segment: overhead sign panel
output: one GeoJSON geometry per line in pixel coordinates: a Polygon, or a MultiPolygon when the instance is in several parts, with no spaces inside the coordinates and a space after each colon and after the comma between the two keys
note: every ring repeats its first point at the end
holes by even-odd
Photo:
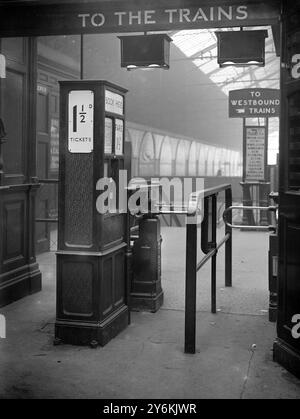
{"type": "Polygon", "coordinates": [[[277,89],[264,89],[260,88],[254,89],[248,89],[234,90],[229,92],[229,118],[255,118],[260,117],[267,118],[280,116],[280,91],[277,89]]]}
{"type": "Polygon", "coordinates": [[[167,30],[177,30],[197,28],[213,28],[239,26],[269,25],[278,23],[280,14],[280,2],[275,0],[261,2],[237,0],[220,1],[194,0],[150,0],[146,2],[133,0],[123,1],[100,1],[65,3],[59,1],[50,5],[36,2],[13,3],[6,5],[0,5],[0,36],[32,36],[91,33],[112,33],[167,30]]]}

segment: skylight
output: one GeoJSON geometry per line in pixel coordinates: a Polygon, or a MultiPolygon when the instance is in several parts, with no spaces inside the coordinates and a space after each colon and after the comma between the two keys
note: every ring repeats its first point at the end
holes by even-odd
{"type": "MultiPolygon", "coordinates": [[[[172,34],[173,44],[185,55],[186,59],[191,60],[198,69],[211,80],[211,82],[218,86],[223,93],[228,96],[230,90],[249,88],[273,88],[278,89],[280,86],[280,59],[276,55],[275,47],[271,27],[258,27],[254,28],[245,28],[245,30],[264,29],[268,29],[268,38],[266,39],[265,58],[265,67],[236,67],[232,66],[220,68],[217,62],[217,38],[215,34],[215,29],[186,30],[177,32],[172,34]]],[[[275,164],[278,150],[279,134],[279,123],[278,118],[270,118],[269,123],[269,138],[270,142],[269,155],[269,164],[275,164]]],[[[228,29],[218,29],[218,31],[223,30],[241,30],[238,28],[232,28],[228,29]]]]}
{"type": "MultiPolygon", "coordinates": [[[[171,36],[174,44],[187,58],[191,60],[197,68],[210,78],[212,82],[220,86],[220,89],[227,95],[230,90],[248,88],[252,86],[258,87],[266,87],[279,88],[279,58],[276,56],[271,27],[258,28],[247,28],[247,30],[256,29],[267,29],[269,37],[266,41],[266,63],[265,67],[252,67],[241,68],[232,66],[223,68],[219,68],[217,61],[217,39],[214,29],[206,29],[178,31],[171,36]]],[[[225,30],[239,30],[238,28],[222,29],[225,30]]]]}

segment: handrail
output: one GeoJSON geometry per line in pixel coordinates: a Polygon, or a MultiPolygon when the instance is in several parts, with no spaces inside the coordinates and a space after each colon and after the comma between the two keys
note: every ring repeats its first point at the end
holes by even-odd
{"type": "Polygon", "coordinates": [[[228,190],[232,186],[229,184],[223,184],[218,186],[198,191],[191,193],[189,199],[187,211],[189,215],[196,215],[200,208],[201,208],[200,203],[203,199],[209,197],[213,195],[216,195],[221,192],[228,190]]]}
{"type": "Polygon", "coordinates": [[[44,184],[58,184],[59,182],[59,180],[57,179],[39,179],[39,183],[44,184]]]}
{"type": "Polygon", "coordinates": [[[58,218],[37,218],[36,217],[35,222],[48,223],[58,223],[58,218]]]}
{"type": "MultiPolygon", "coordinates": [[[[226,208],[223,214],[223,219],[225,224],[232,229],[242,229],[246,227],[248,231],[249,230],[257,230],[257,226],[249,226],[234,224],[232,224],[232,220],[230,223],[228,220],[227,216],[234,210],[248,210],[246,211],[257,210],[262,211],[277,212],[278,208],[277,206],[231,206],[228,208],[226,208]]],[[[268,231],[272,231],[276,230],[276,225],[270,225],[266,226],[260,226],[259,229],[262,230],[268,231]]]]}
{"type": "Polygon", "coordinates": [[[201,193],[204,193],[204,197],[209,197],[209,196],[217,194],[217,193],[225,191],[232,188],[231,184],[223,184],[218,186],[206,189],[201,193]]]}
{"type": "MultiPolygon", "coordinates": [[[[220,192],[225,192],[225,209],[232,207],[232,189],[230,184],[225,184],[194,193],[189,202],[192,202],[194,210],[189,212],[188,218],[195,216],[200,207],[200,199],[204,199],[204,216],[201,228],[202,228],[201,247],[205,254],[201,261],[197,262],[197,251],[198,247],[197,232],[198,227],[196,222],[192,223],[187,222],[186,231],[186,283],[185,306],[185,353],[189,353],[194,354],[196,350],[196,313],[197,279],[197,272],[210,260],[212,261],[211,268],[211,309],[212,313],[216,313],[216,276],[217,258],[218,250],[225,244],[225,283],[226,287],[232,287],[232,232],[229,226],[225,224],[225,235],[217,244],[217,197],[220,192]]],[[[228,213],[228,222],[232,223],[232,214],[228,213]]]]}

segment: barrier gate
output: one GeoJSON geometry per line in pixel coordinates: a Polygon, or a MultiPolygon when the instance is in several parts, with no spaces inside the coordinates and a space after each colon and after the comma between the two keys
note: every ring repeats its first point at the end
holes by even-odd
{"type": "MultiPolygon", "coordinates": [[[[196,350],[196,304],[197,274],[202,267],[211,259],[211,312],[216,314],[216,300],[217,296],[216,289],[216,275],[217,257],[219,249],[225,245],[225,287],[232,287],[232,229],[243,229],[246,225],[233,225],[232,220],[232,211],[236,209],[246,211],[269,211],[276,214],[279,207],[275,206],[264,207],[244,206],[232,206],[232,190],[230,184],[225,184],[214,188],[208,189],[191,194],[187,208],[180,211],[171,211],[167,212],[162,209],[159,212],[164,214],[174,212],[187,214],[186,239],[186,275],[185,279],[186,283],[185,304],[185,340],[184,347],[185,353],[195,354],[196,350]],[[223,215],[225,230],[224,237],[217,242],[217,197],[220,192],[225,192],[225,209],[223,215]],[[197,235],[198,224],[197,216],[202,213],[203,218],[201,221],[201,250],[205,255],[200,262],[197,261],[197,250],[199,245],[197,235]]],[[[264,230],[275,233],[277,229],[275,216],[273,218],[274,223],[269,226],[264,226],[264,230]]],[[[257,226],[248,226],[251,228],[255,230],[257,226]]]]}
{"type": "MultiPolygon", "coordinates": [[[[196,306],[197,274],[206,263],[211,260],[211,312],[216,315],[217,309],[217,288],[216,283],[217,277],[216,272],[218,251],[225,245],[225,287],[232,287],[232,229],[244,229],[245,225],[233,224],[232,215],[233,210],[272,212],[273,216],[271,225],[264,226],[263,230],[271,232],[270,241],[270,253],[272,253],[272,236],[276,236],[277,226],[277,205],[264,207],[232,205],[232,189],[230,184],[224,184],[219,186],[195,192],[190,194],[187,206],[169,205],[160,202],[156,203],[157,213],[148,215],[135,215],[143,227],[138,231],[137,226],[130,228],[129,238],[133,242],[141,236],[142,247],[148,250],[148,258],[152,258],[144,286],[142,280],[136,282],[131,271],[127,274],[133,279],[128,282],[133,284],[133,291],[129,299],[133,303],[129,305],[134,309],[139,308],[156,312],[162,304],[163,294],[161,287],[161,272],[160,268],[161,250],[160,245],[161,239],[158,215],[177,214],[186,215],[186,250],[185,297],[185,338],[184,349],[185,353],[196,354],[196,306]],[[218,218],[217,204],[219,193],[225,193],[225,209],[223,213],[224,229],[224,235],[218,242],[217,238],[218,218]],[[204,256],[199,262],[197,259],[197,251],[200,246],[204,256]],[[201,224],[201,243],[197,236],[198,229],[201,224]],[[136,291],[144,290],[143,299],[136,291]],[[158,269],[154,278],[153,269],[158,269]],[[153,260],[153,252],[157,254],[153,260]],[[149,274],[152,279],[149,282],[149,274]],[[144,234],[148,234],[147,239],[144,234]]],[[[276,312],[276,290],[277,280],[274,287],[270,285],[270,305],[276,312]]],[[[128,249],[133,259],[132,265],[135,266],[136,254],[130,250],[130,243],[128,249]]],[[[270,311],[270,321],[274,321],[274,311],[270,311]]],[[[247,226],[248,229],[256,230],[256,226],[247,226]]],[[[270,265],[270,278],[274,273],[275,269],[272,270],[270,265]]],[[[147,186],[149,193],[151,188],[147,186]]]]}

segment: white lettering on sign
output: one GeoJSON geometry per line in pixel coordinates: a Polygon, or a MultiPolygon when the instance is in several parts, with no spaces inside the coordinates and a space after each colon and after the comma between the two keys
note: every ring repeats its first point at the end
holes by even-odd
{"type": "Polygon", "coordinates": [[[265,136],[266,132],[264,127],[257,128],[247,128],[246,131],[246,180],[250,180],[254,181],[265,180],[265,136]]]}
{"type": "Polygon", "coordinates": [[[291,74],[293,79],[299,79],[300,77],[300,54],[294,54],[292,58],[292,65],[293,63],[291,74]]]}
{"type": "Polygon", "coordinates": [[[243,89],[239,90],[229,91],[229,118],[248,117],[248,118],[261,116],[264,117],[278,117],[280,114],[280,91],[277,89],[243,89]]]}
{"type": "Polygon", "coordinates": [[[113,133],[113,120],[110,118],[105,118],[105,135],[104,150],[105,154],[112,154],[113,133]]]}
{"type": "Polygon", "coordinates": [[[115,122],[115,154],[118,155],[122,155],[123,153],[123,148],[124,128],[124,121],[121,119],[116,119],[115,122]]]}
{"type": "Polygon", "coordinates": [[[197,7],[172,9],[124,11],[115,11],[112,16],[108,15],[106,16],[102,13],[87,13],[77,14],[83,28],[90,27],[99,27],[104,25],[108,21],[115,26],[154,25],[164,23],[168,24],[189,23],[214,22],[220,22],[243,21],[249,18],[248,6],[239,5],[235,6],[209,6],[198,8],[197,7]]]}
{"type": "Polygon", "coordinates": [[[47,95],[48,91],[47,87],[39,84],[37,86],[37,92],[44,95],[47,95]]]}
{"type": "Polygon", "coordinates": [[[55,118],[51,118],[51,123],[50,136],[51,134],[50,141],[50,170],[53,171],[57,172],[59,168],[59,120],[55,118]]]}
{"type": "Polygon", "coordinates": [[[68,105],[69,112],[68,135],[68,148],[71,153],[91,153],[93,150],[94,128],[94,93],[89,90],[79,90],[69,92],[69,107],[68,105]]]}
{"type": "Polygon", "coordinates": [[[106,89],[105,92],[105,111],[108,112],[114,113],[119,115],[123,115],[124,113],[124,101],[123,96],[106,89]]]}
{"type": "Polygon", "coordinates": [[[87,27],[88,23],[92,26],[95,27],[100,27],[104,25],[106,20],[104,14],[100,13],[91,14],[87,13],[88,14],[80,14],[77,16],[81,19],[83,28],[87,27]]]}

